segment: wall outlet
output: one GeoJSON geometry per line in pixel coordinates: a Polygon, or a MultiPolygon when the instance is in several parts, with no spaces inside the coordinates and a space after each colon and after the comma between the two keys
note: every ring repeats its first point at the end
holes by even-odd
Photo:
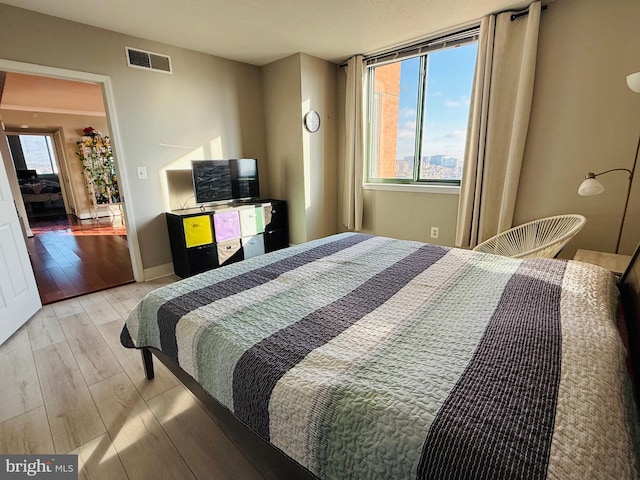
{"type": "Polygon", "coordinates": [[[431,238],[437,239],[439,236],[439,227],[431,227],[431,231],[430,234],[431,238]]]}
{"type": "Polygon", "coordinates": [[[147,171],[146,167],[137,167],[137,178],[140,180],[145,180],[149,177],[147,175],[147,171]]]}

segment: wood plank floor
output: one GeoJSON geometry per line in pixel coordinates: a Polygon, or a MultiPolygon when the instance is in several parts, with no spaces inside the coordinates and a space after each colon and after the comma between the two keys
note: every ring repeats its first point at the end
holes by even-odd
{"type": "Polygon", "coordinates": [[[46,305],[0,348],[0,377],[3,381],[0,391],[0,453],[25,454],[70,453],[79,455],[80,478],[89,479],[264,479],[288,478],[253,452],[206,412],[199,401],[159,362],[155,362],[156,378],[150,382],[145,379],[139,352],[123,348],[118,340],[126,315],[148,291],[178,279],[172,276],[147,283],[134,283],[46,305]]]}
{"type": "Polygon", "coordinates": [[[46,217],[29,220],[35,236],[27,239],[27,245],[42,303],[47,304],[125,284],[134,280],[126,237],[126,230],[119,216],[100,218],[96,220],[78,220],[71,216],[64,215],[56,217],[46,217]]]}

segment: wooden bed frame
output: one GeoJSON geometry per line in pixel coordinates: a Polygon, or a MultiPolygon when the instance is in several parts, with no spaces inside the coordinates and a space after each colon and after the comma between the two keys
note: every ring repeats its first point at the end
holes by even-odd
{"type": "MultiPolygon", "coordinates": [[[[247,456],[259,463],[268,465],[277,478],[293,478],[303,480],[317,480],[316,476],[287,456],[278,449],[255,434],[226,408],[210,395],[189,375],[185,372],[167,356],[157,349],[151,348],[141,349],[146,378],[151,381],[154,377],[153,356],[159,359],[207,408],[209,414],[231,439],[237,440],[247,456]]],[[[618,286],[620,291],[623,304],[629,344],[630,356],[633,372],[640,372],[640,245],[638,245],[628,267],[620,279],[618,286]]],[[[634,392],[637,406],[640,406],[640,381],[636,381],[634,385],[634,392]]],[[[635,378],[640,378],[637,373],[635,378]]]]}

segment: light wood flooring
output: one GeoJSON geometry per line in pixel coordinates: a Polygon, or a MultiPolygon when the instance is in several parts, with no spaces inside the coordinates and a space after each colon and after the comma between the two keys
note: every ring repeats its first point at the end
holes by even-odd
{"type": "Polygon", "coordinates": [[[0,348],[0,453],[30,454],[73,453],[78,455],[81,479],[265,479],[286,478],[263,457],[257,457],[225,426],[207,414],[200,402],[159,362],[155,362],[156,378],[149,382],[144,377],[140,352],[123,348],[118,340],[126,315],[148,291],[178,278],[173,276],[158,281],[130,284],[46,305],[0,348]]]}

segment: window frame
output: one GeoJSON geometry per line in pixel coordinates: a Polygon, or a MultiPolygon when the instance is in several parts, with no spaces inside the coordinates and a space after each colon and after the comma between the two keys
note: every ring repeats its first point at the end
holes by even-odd
{"type": "Polygon", "coordinates": [[[408,46],[374,55],[365,57],[366,78],[366,103],[367,107],[366,116],[366,136],[365,183],[371,185],[425,185],[451,187],[459,187],[462,179],[441,179],[431,178],[421,179],[420,174],[425,103],[427,84],[428,56],[433,53],[460,46],[478,43],[480,24],[475,24],[464,29],[408,46]],[[379,116],[374,115],[375,103],[374,98],[375,68],[393,63],[400,62],[416,57],[420,58],[418,85],[418,91],[414,148],[413,178],[387,178],[375,177],[371,175],[374,144],[373,140],[374,122],[379,116]]]}

